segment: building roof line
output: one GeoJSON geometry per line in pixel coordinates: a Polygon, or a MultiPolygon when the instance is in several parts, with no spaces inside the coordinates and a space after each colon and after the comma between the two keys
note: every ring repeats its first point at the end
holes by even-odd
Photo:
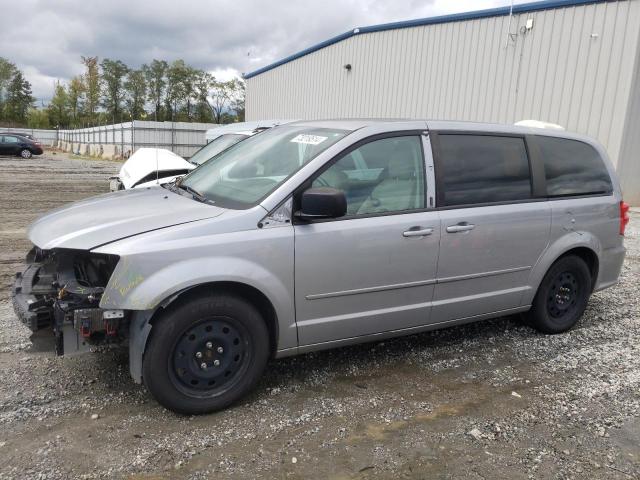
{"type": "MultiPolygon", "coordinates": [[[[314,52],[352,37],[364,33],[370,33],[429,25],[508,15],[509,15],[511,6],[505,6],[488,9],[452,14],[424,18],[405,21],[401,21],[355,28],[316,44],[268,65],[243,75],[243,79],[249,79],[314,52]]],[[[545,10],[570,7],[603,2],[612,0],[544,0],[542,1],[513,5],[513,14],[517,14],[545,10]]]]}

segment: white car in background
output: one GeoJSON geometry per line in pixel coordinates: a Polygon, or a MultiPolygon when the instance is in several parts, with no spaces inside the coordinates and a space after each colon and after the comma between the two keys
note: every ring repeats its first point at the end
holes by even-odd
{"type": "Polygon", "coordinates": [[[110,178],[110,190],[114,191],[135,188],[141,188],[168,183],[196,168],[196,166],[178,155],[166,149],[145,147],[137,150],[122,166],[118,175],[110,178]]]}
{"type": "Polygon", "coordinates": [[[272,120],[256,122],[243,122],[226,125],[208,130],[206,134],[207,144],[195,153],[188,161],[176,154],[166,149],[160,148],[140,148],[123,164],[118,175],[109,178],[111,191],[135,188],[140,188],[169,183],[182,176],[232,146],[247,138],[270,128],[291,121],[272,120]]]}

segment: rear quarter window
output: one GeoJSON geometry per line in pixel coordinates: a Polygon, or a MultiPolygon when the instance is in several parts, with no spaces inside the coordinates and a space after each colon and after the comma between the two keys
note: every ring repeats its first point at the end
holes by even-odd
{"type": "Polygon", "coordinates": [[[609,174],[599,153],[590,145],[580,141],[560,138],[539,136],[536,140],[543,160],[545,172],[547,196],[553,197],[595,194],[606,194],[612,192],[612,184],[609,174]]]}

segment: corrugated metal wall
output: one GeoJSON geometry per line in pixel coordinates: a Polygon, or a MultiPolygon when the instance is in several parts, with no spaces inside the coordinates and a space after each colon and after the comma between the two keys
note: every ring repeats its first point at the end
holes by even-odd
{"type": "Polygon", "coordinates": [[[121,148],[121,153],[130,154],[141,147],[153,147],[166,148],[187,159],[206,143],[206,131],[220,126],[216,124],[191,122],[159,122],[135,120],[131,122],[69,130],[49,131],[54,133],[60,141],[77,144],[87,145],[114,145],[121,148]]]}
{"type": "Polygon", "coordinates": [[[569,130],[587,134],[601,140],[616,163],[618,159],[630,95],[640,28],[640,0],[628,0],[592,4],[524,13],[514,15],[509,29],[509,16],[502,16],[360,34],[248,79],[246,106],[248,120],[275,118],[299,118],[388,117],[431,118],[509,123],[524,119],[536,119],[561,124],[569,130]],[[526,19],[533,19],[533,28],[525,32],[526,19]],[[508,31],[518,34],[513,41],[508,39],[508,31]],[[345,63],[353,65],[350,72],[344,68],[345,63]]]}
{"type": "Polygon", "coordinates": [[[634,77],[632,83],[630,100],[629,100],[621,149],[618,162],[618,172],[621,179],[625,200],[635,206],[640,206],[640,34],[637,41],[637,46],[634,77]]]}

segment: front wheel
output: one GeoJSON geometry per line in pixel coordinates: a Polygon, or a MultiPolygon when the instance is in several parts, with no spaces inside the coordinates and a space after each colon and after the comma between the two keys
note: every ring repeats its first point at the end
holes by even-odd
{"type": "Polygon", "coordinates": [[[32,157],[32,152],[28,149],[22,149],[20,152],[20,156],[25,159],[28,159],[32,157]]]}
{"type": "Polygon", "coordinates": [[[269,357],[269,335],[263,318],[253,305],[233,294],[213,294],[190,299],[170,309],[153,325],[150,339],[143,360],[143,378],[152,395],[165,407],[178,413],[189,414],[209,413],[226,407],[246,394],[257,384],[269,357]]]}
{"type": "Polygon", "coordinates": [[[545,276],[534,299],[531,310],[527,314],[528,319],[532,326],[543,333],[553,334],[563,332],[572,328],[583,314],[592,290],[592,281],[589,268],[583,259],[573,255],[561,258],[553,264],[545,276]]]}

